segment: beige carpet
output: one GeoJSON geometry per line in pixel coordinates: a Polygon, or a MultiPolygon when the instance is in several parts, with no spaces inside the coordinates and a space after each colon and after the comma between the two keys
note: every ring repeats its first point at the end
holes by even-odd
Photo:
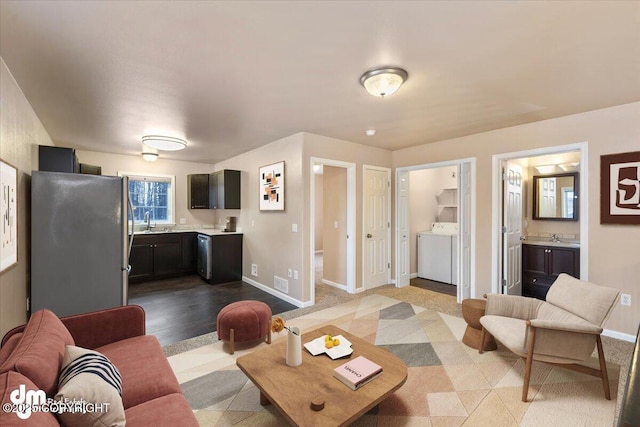
{"type": "MultiPolygon", "coordinates": [[[[481,355],[460,342],[465,325],[453,297],[409,287],[400,289],[386,286],[357,295],[347,295],[328,287],[315,292],[320,296],[317,306],[284,313],[289,323],[307,331],[329,322],[392,351],[402,358],[409,367],[409,379],[403,387],[374,411],[362,418],[353,425],[483,426],[492,425],[570,426],[575,425],[610,426],[614,424],[620,370],[626,378],[626,367],[620,368],[614,359],[628,363],[632,350],[630,343],[605,341],[613,400],[605,401],[599,379],[543,364],[534,363],[529,403],[521,403],[522,361],[503,348],[481,355]]],[[[272,406],[263,407],[258,404],[258,391],[235,365],[235,359],[243,354],[260,349],[264,344],[242,349],[232,356],[223,351],[222,343],[211,337],[204,337],[180,344],[183,351],[189,346],[194,349],[175,354],[178,347],[166,350],[172,355],[169,360],[198,419],[204,426],[278,426],[286,423],[272,406]]]]}

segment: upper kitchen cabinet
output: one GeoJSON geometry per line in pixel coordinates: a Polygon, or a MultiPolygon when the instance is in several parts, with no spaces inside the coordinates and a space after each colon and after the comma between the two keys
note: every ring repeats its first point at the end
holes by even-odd
{"type": "Polygon", "coordinates": [[[226,170],[226,169],[209,174],[209,207],[212,209],[241,209],[240,184],[240,178],[241,172],[237,170],[226,170]]]}
{"type": "Polygon", "coordinates": [[[58,172],[75,173],[80,172],[80,166],[74,149],[61,147],[47,146],[40,145],[38,148],[38,171],[58,172]]]}
{"type": "Polygon", "coordinates": [[[193,174],[187,176],[188,203],[189,209],[209,209],[209,174],[193,174]]]}

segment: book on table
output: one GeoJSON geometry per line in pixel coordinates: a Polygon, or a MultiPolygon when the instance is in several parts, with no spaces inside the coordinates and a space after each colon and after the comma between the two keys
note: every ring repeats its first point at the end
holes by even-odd
{"type": "Polygon", "coordinates": [[[356,390],[370,381],[382,374],[383,370],[381,366],[362,356],[359,356],[354,359],[347,362],[334,369],[334,377],[342,382],[353,390],[356,390]]]}

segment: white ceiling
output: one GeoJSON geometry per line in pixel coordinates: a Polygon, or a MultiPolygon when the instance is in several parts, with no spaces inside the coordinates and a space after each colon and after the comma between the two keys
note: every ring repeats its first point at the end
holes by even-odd
{"type": "Polygon", "coordinates": [[[214,163],[290,135],[304,131],[392,150],[515,125],[633,102],[640,100],[640,1],[458,2],[353,1],[261,2],[24,1],[0,1],[0,53],[56,145],[123,154],[140,154],[142,134],[157,133],[187,138],[190,145],[185,151],[160,153],[167,158],[214,163]],[[410,78],[396,94],[386,99],[371,97],[358,83],[364,71],[382,65],[402,66],[410,78]],[[375,137],[365,137],[364,130],[377,129],[375,137]]]}

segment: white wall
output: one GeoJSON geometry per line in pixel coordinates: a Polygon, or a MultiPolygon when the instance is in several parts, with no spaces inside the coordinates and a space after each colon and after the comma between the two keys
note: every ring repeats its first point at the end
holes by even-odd
{"type": "Polygon", "coordinates": [[[0,158],[18,169],[17,207],[18,241],[18,260],[17,264],[0,273],[0,336],[13,327],[25,323],[27,319],[26,300],[29,290],[30,252],[30,197],[31,171],[37,168],[37,145],[53,145],[51,139],[3,61],[0,57],[0,158]]]}
{"type": "Polygon", "coordinates": [[[347,172],[346,168],[333,167],[324,165],[323,179],[326,189],[323,194],[323,201],[324,211],[322,215],[323,221],[324,250],[323,255],[323,279],[341,285],[347,286],[347,172]]]}

